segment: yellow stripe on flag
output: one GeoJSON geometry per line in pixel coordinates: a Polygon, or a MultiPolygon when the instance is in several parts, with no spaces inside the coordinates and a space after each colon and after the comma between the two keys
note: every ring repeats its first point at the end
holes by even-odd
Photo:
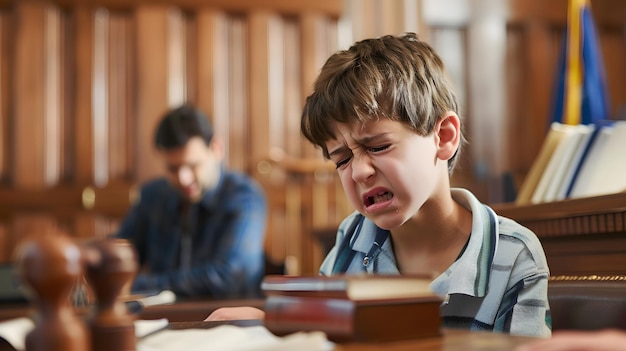
{"type": "Polygon", "coordinates": [[[583,7],[587,5],[588,0],[569,0],[567,41],[566,86],[565,106],[563,120],[565,124],[575,125],[581,123],[581,109],[582,99],[581,95],[583,71],[582,70],[581,40],[582,26],[581,15],[583,7]]]}

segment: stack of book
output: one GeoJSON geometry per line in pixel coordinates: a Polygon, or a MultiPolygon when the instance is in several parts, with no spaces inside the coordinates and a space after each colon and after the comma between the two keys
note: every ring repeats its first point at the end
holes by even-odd
{"type": "Polygon", "coordinates": [[[299,331],[323,331],[332,342],[366,342],[406,340],[440,335],[441,322],[440,311],[441,299],[430,290],[430,279],[422,277],[367,275],[349,275],[331,277],[317,276],[266,276],[262,284],[262,288],[266,296],[265,311],[265,327],[276,335],[284,335],[299,331]]]}
{"type": "Polygon", "coordinates": [[[552,123],[544,142],[518,193],[516,201],[517,205],[532,204],[575,198],[598,196],[622,192],[626,190],[626,128],[626,121],[609,121],[604,124],[580,125],[567,125],[556,122],[552,123]]]}

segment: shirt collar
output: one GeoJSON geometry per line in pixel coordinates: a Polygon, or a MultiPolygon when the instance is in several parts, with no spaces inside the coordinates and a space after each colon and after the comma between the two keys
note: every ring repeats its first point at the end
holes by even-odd
{"type": "Polygon", "coordinates": [[[472,229],[468,243],[463,253],[447,270],[434,280],[431,286],[435,292],[451,294],[464,294],[477,297],[484,297],[487,292],[490,273],[498,242],[498,218],[494,211],[480,202],[473,194],[464,189],[452,189],[452,195],[455,201],[472,212],[472,229]]]}

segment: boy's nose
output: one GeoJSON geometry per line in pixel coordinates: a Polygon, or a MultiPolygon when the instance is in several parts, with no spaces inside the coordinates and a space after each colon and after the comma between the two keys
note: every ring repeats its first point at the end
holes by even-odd
{"type": "Polygon", "coordinates": [[[374,174],[375,170],[371,163],[371,160],[366,156],[354,156],[351,162],[352,172],[352,177],[354,181],[360,183],[364,182],[370,178],[374,174]]]}

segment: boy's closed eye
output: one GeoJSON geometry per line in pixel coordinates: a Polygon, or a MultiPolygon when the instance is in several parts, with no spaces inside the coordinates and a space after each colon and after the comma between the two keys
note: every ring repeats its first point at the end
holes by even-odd
{"type": "MultiPolygon", "coordinates": [[[[390,147],[390,144],[384,144],[386,145],[379,146],[365,147],[366,151],[372,153],[379,153],[386,150],[390,147]]],[[[352,153],[346,157],[338,157],[339,161],[335,161],[336,167],[338,169],[339,169],[349,163],[349,162],[352,158],[352,153]]]]}
{"type": "Polygon", "coordinates": [[[350,161],[351,157],[348,157],[336,162],[336,169],[339,169],[344,166],[350,161]]]}
{"type": "Polygon", "coordinates": [[[373,147],[369,147],[366,149],[370,152],[375,153],[383,151],[389,148],[390,146],[389,144],[385,144],[385,145],[373,147]]]}

